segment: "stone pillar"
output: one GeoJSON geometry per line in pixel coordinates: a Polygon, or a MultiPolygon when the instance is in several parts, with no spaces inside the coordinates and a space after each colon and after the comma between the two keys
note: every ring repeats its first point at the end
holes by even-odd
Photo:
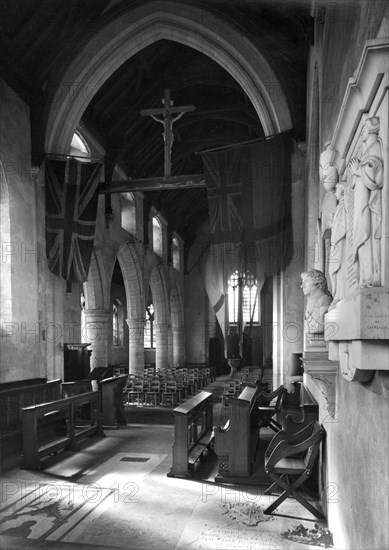
{"type": "Polygon", "coordinates": [[[301,287],[301,274],[304,270],[304,215],[305,167],[305,151],[304,144],[300,144],[294,151],[292,166],[292,212],[293,240],[288,248],[289,263],[282,275],[282,311],[281,330],[282,346],[281,353],[282,363],[280,372],[281,376],[280,383],[283,383],[285,376],[288,375],[291,367],[293,353],[302,353],[303,349],[304,319],[304,297],[301,287]]]}
{"type": "Polygon", "coordinates": [[[84,324],[82,328],[82,341],[90,343],[90,349],[92,350],[90,366],[92,370],[98,367],[108,367],[108,324],[110,312],[105,310],[84,310],[84,324]]]}
{"type": "Polygon", "coordinates": [[[161,324],[154,324],[154,328],[156,339],[156,371],[160,370],[168,366],[168,326],[165,322],[161,324]]]}
{"type": "Polygon", "coordinates": [[[126,319],[129,329],[129,374],[143,374],[144,370],[144,335],[145,319],[136,318],[136,319],[126,319]]]}
{"type": "Polygon", "coordinates": [[[173,366],[181,365],[185,365],[185,331],[184,327],[172,327],[173,343],[173,366]]]}

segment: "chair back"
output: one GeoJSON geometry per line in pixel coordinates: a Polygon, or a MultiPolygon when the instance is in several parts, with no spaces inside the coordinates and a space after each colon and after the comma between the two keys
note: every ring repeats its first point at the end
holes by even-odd
{"type": "Polygon", "coordinates": [[[305,453],[304,458],[304,463],[307,470],[312,470],[317,456],[319,451],[320,445],[325,433],[324,430],[318,421],[313,422],[312,432],[310,436],[306,441],[310,444],[305,453]]]}
{"type": "Polygon", "coordinates": [[[155,378],[151,381],[150,386],[150,391],[153,392],[160,392],[160,380],[157,378],[156,380],[155,378]]]}

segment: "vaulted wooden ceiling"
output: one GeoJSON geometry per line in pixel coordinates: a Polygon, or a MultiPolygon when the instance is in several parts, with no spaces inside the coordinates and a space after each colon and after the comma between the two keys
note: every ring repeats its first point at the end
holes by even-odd
{"type": "MultiPolygon", "coordinates": [[[[172,175],[201,173],[203,169],[199,151],[224,145],[260,138],[264,133],[257,115],[245,92],[230,75],[208,56],[176,42],[161,39],[140,51],[126,62],[109,78],[92,99],[82,117],[83,124],[95,134],[105,148],[109,166],[118,163],[130,178],[140,178],[164,175],[162,125],[149,117],[142,117],[139,110],[160,106],[165,88],[170,88],[175,106],[193,104],[197,110],[186,114],[174,124],[174,141],[172,157],[172,175]]],[[[125,0],[73,0],[69,2],[54,0],[3,0],[0,6],[0,66],[4,78],[32,108],[33,139],[43,139],[45,120],[45,108],[63,72],[77,53],[106,21],[118,16],[127,8],[146,4],[148,0],[129,2],[125,0]]],[[[310,0],[209,0],[188,2],[212,13],[250,38],[269,62],[280,81],[289,104],[296,138],[305,140],[305,110],[307,57],[311,36],[310,0]]],[[[146,202],[160,208],[170,223],[189,242],[193,240],[197,225],[208,215],[205,190],[177,191],[148,192],[146,202]]]]}

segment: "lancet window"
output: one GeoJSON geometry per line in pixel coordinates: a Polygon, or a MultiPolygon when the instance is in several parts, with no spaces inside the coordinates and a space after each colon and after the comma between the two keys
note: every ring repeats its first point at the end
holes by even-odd
{"type": "Polygon", "coordinates": [[[259,321],[259,309],[257,287],[257,282],[253,274],[249,272],[243,272],[235,271],[228,281],[228,301],[229,323],[239,323],[240,314],[244,324],[251,323],[249,322],[258,323],[259,321]]]}

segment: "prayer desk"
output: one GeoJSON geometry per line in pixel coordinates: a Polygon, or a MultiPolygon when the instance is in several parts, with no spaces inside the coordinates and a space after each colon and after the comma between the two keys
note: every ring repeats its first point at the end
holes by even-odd
{"type": "Polygon", "coordinates": [[[212,393],[202,391],[173,410],[174,418],[175,438],[173,448],[173,465],[167,477],[189,477],[193,474],[196,462],[210,449],[213,442],[213,398],[212,393]]]}

